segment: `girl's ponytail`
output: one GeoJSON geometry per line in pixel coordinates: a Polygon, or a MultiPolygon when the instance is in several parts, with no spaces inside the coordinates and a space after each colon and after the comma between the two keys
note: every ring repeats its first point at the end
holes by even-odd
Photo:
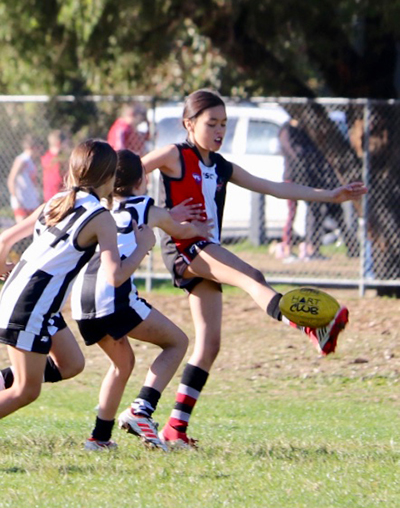
{"type": "Polygon", "coordinates": [[[76,199],[76,195],[78,191],[78,187],[74,187],[68,190],[66,195],[53,199],[46,215],[46,226],[54,226],[66,217],[74,208],[76,199]]]}
{"type": "Polygon", "coordinates": [[[105,183],[115,175],[117,159],[116,153],[110,145],[106,141],[89,139],[76,147],[72,152],[69,163],[69,170],[67,182],[67,190],[65,194],[59,197],[52,199],[46,217],[46,225],[53,226],[65,218],[74,208],[77,194],[81,189],[89,192],[105,183]]]}

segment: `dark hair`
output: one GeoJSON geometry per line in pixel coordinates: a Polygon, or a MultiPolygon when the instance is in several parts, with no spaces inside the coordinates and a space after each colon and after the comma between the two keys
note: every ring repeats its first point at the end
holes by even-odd
{"type": "Polygon", "coordinates": [[[72,151],[69,162],[69,169],[67,181],[67,194],[52,201],[46,219],[46,225],[55,225],[68,215],[74,207],[77,191],[82,190],[90,191],[105,183],[114,175],[116,170],[117,156],[115,151],[106,141],[90,139],[81,143],[72,151]]]}
{"type": "Polygon", "coordinates": [[[183,113],[183,120],[188,119],[193,119],[198,117],[202,113],[206,110],[218,106],[225,106],[224,102],[220,95],[215,91],[207,89],[200,89],[190,94],[185,100],[184,108],[183,113]]]}
{"type": "Polygon", "coordinates": [[[117,162],[116,177],[114,187],[114,194],[121,196],[127,196],[131,195],[132,187],[140,184],[143,177],[144,169],[140,157],[129,149],[117,150],[117,162]]]}

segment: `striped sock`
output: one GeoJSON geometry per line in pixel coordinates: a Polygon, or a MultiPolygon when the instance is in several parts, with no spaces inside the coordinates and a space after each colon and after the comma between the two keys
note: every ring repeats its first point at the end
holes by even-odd
{"type": "Polygon", "coordinates": [[[181,381],[176,395],[175,404],[168,423],[172,427],[181,432],[186,432],[190,417],[194,407],[207,380],[209,373],[200,368],[189,364],[187,364],[184,370],[181,381]]]}

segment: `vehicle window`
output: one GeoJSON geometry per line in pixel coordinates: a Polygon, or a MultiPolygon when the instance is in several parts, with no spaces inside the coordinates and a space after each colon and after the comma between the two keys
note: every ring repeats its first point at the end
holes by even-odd
{"type": "MultiPolygon", "coordinates": [[[[171,144],[185,142],[187,135],[187,133],[182,124],[182,119],[175,117],[163,118],[157,125],[156,132],[156,142],[155,144],[156,148],[162,147],[171,144]]],[[[232,145],[235,129],[237,122],[237,118],[229,118],[227,124],[227,128],[223,144],[223,151],[227,153],[232,153],[232,145]]]]}
{"type": "Polygon", "coordinates": [[[248,132],[246,146],[246,154],[269,155],[277,155],[280,151],[279,141],[278,137],[280,126],[271,122],[263,120],[256,120],[254,119],[249,121],[248,132]]]}

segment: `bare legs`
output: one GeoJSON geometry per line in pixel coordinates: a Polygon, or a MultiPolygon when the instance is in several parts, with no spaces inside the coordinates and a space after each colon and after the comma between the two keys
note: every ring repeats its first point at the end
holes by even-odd
{"type": "Polygon", "coordinates": [[[198,276],[208,280],[231,285],[238,287],[248,293],[261,309],[265,311],[269,302],[276,293],[271,286],[269,286],[261,272],[242,260],[226,249],[218,245],[213,244],[209,245],[197,255],[185,272],[185,276],[189,277],[198,276]]]}
{"type": "Polygon", "coordinates": [[[203,278],[201,282],[195,286],[189,296],[189,302],[193,321],[195,328],[195,344],[193,352],[184,370],[178,389],[173,410],[167,423],[162,431],[162,440],[172,446],[182,445],[190,447],[192,441],[187,437],[186,432],[192,412],[207,380],[209,372],[220,350],[221,338],[222,306],[222,294],[217,283],[224,283],[239,287],[248,293],[264,312],[272,298],[277,294],[266,282],[261,272],[255,269],[225,249],[218,245],[211,244],[199,253],[186,270],[184,275],[188,278],[195,276],[203,278]]]}
{"type": "Polygon", "coordinates": [[[84,356],[74,336],[69,328],[65,328],[53,335],[51,349],[49,354],[57,367],[63,380],[74,377],[83,371],[85,364],[84,356]]]}
{"type": "Polygon", "coordinates": [[[194,288],[193,292],[189,296],[189,302],[193,320],[195,327],[195,344],[193,352],[188,363],[201,368],[208,373],[220,350],[221,336],[222,308],[222,294],[218,286],[213,282],[208,280],[204,280],[194,288]]]}
{"type": "MultiPolygon", "coordinates": [[[[174,375],[182,360],[187,348],[188,340],[185,334],[165,316],[153,308],[146,320],[129,332],[130,337],[159,346],[162,350],[152,364],[147,374],[144,385],[153,388],[161,393],[174,375]]],[[[127,382],[134,366],[134,355],[127,336],[117,341],[108,336],[98,343],[110,359],[112,363],[104,379],[100,391],[99,410],[98,417],[108,421],[114,419],[127,382]]]]}
{"type": "MultiPolygon", "coordinates": [[[[20,408],[25,406],[37,399],[40,393],[47,359],[47,355],[25,351],[9,346],[8,351],[11,362],[14,380],[12,386],[8,389],[0,392],[0,418],[4,417],[20,408]]],[[[84,366],[84,357],[74,337],[69,328],[65,328],[52,336],[52,345],[50,354],[63,379],[75,376],[83,370],[84,366]]]]}
{"type": "Polygon", "coordinates": [[[28,352],[8,346],[8,352],[14,371],[14,384],[8,389],[0,392],[0,419],[27,405],[37,399],[40,394],[44,370],[46,362],[46,355],[37,353],[28,352]]]}

